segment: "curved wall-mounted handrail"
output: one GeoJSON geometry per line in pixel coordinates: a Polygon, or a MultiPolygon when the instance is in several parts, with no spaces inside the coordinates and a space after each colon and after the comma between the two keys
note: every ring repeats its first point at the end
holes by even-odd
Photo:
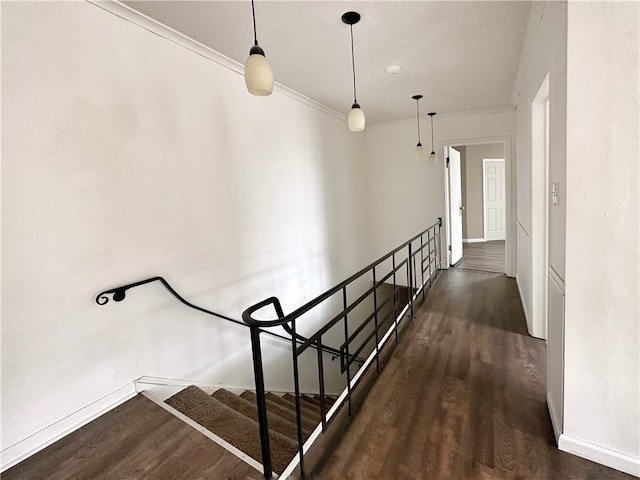
{"type": "Polygon", "coordinates": [[[231,322],[244,325],[243,322],[209,310],[194,304],[190,302],[183,297],[161,276],[156,276],[150,278],[104,291],[98,294],[95,300],[97,304],[104,305],[108,303],[109,299],[108,295],[111,295],[113,300],[116,302],[122,302],[126,297],[126,290],[157,281],[161,283],[170,293],[182,303],[187,306],[207,314],[215,316],[231,322]]]}
{"type": "MultiPolygon", "coordinates": [[[[125,300],[127,290],[140,286],[154,282],[159,282],[177,299],[182,303],[187,306],[198,311],[208,314],[247,328],[248,326],[245,322],[217,313],[200,306],[194,304],[186,299],[176,291],[164,277],[160,276],[155,276],[150,278],[113,288],[103,291],[96,296],[95,300],[98,305],[106,305],[110,300],[109,295],[113,301],[118,302],[125,300]]],[[[323,345],[321,350],[332,355],[332,360],[342,356],[340,350],[329,346],[323,345]]],[[[308,339],[298,334],[294,334],[288,326],[283,326],[284,330],[295,338],[300,345],[308,339]]],[[[267,330],[261,329],[260,332],[290,342],[292,338],[267,330]]],[[[283,310],[277,298],[276,314],[283,315],[283,310]]],[[[364,359],[357,358],[353,360],[362,363],[364,359]]],[[[267,327],[270,325],[261,325],[267,327]]]]}

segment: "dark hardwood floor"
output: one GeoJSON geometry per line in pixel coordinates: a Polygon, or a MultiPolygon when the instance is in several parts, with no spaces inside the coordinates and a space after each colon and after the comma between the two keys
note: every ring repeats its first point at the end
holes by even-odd
{"type": "Polygon", "coordinates": [[[320,479],[440,479],[455,480],[478,479],[574,479],[613,480],[634,478],[625,474],[557,450],[545,401],[545,343],[528,336],[515,282],[504,275],[459,269],[445,271],[404,333],[395,351],[345,434],[319,474],[320,479]]]}
{"type": "MultiPolygon", "coordinates": [[[[433,480],[546,479],[615,480],[633,477],[557,450],[545,402],[545,343],[528,336],[515,282],[504,275],[454,268],[442,273],[411,323],[406,324],[398,344],[351,424],[319,473],[320,479],[391,480],[433,480]]],[[[261,474],[143,396],[138,396],[3,473],[2,480],[178,479],[260,479],[261,474]]]]}
{"type": "Polygon", "coordinates": [[[264,478],[260,473],[182,421],[143,396],[139,395],[130,400],[1,474],[2,480],[129,480],[134,479],[179,480],[214,479],[255,480],[264,478]]]}
{"type": "Polygon", "coordinates": [[[492,241],[473,243],[467,243],[463,244],[463,257],[461,261],[456,264],[456,268],[459,268],[483,271],[505,273],[505,240],[498,240],[492,241]]]}

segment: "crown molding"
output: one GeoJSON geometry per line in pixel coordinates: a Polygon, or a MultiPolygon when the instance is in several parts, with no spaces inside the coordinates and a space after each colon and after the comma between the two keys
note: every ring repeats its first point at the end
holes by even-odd
{"type": "MultiPolygon", "coordinates": [[[[244,76],[244,66],[232,59],[161,23],[115,0],[85,0],[90,4],[97,7],[169,41],[236,73],[240,76],[244,76]]],[[[347,123],[347,116],[302,94],[279,83],[274,82],[274,93],[283,95],[321,112],[347,123]]]]}

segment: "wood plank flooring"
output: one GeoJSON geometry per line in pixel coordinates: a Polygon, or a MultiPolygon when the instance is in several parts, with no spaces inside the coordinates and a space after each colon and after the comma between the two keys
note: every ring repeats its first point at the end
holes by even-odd
{"type": "Polygon", "coordinates": [[[444,272],[402,337],[397,347],[346,433],[318,475],[319,479],[430,479],[462,480],[471,479],[574,479],[613,480],[634,478],[625,474],[557,450],[545,401],[545,343],[528,336],[515,282],[504,275],[451,268],[444,272]]]}
{"type": "Polygon", "coordinates": [[[262,474],[203,435],[142,395],[138,395],[130,400],[1,474],[2,480],[105,480],[134,479],[179,480],[214,479],[255,480],[264,478],[262,474]]]}
{"type": "Polygon", "coordinates": [[[475,243],[467,243],[463,244],[463,257],[461,261],[457,263],[455,267],[459,268],[483,271],[505,273],[505,240],[500,241],[491,241],[475,243]]]}

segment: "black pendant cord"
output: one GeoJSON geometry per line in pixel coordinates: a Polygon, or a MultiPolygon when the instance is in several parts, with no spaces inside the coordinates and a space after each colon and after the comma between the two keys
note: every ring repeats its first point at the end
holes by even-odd
{"type": "Polygon", "coordinates": [[[433,140],[434,138],[433,125],[433,115],[435,114],[432,114],[431,117],[431,127],[432,145],[432,154],[436,154],[435,153],[433,146],[434,142],[433,140]]]}
{"type": "Polygon", "coordinates": [[[352,62],[353,81],[354,97],[354,104],[357,104],[356,87],[355,61],[354,56],[353,34],[353,25],[350,25],[351,44],[352,62]]]}
{"type": "Polygon", "coordinates": [[[256,21],[255,15],[254,0],[251,0],[252,12],[253,21],[254,39],[254,45],[257,46],[258,46],[257,36],[256,21]]]}
{"type": "Polygon", "coordinates": [[[256,10],[253,4],[253,0],[251,0],[251,14],[253,17],[253,44],[257,46],[258,44],[258,31],[256,28],[256,10]]]}
{"type": "Polygon", "coordinates": [[[420,130],[419,111],[419,100],[416,100],[417,118],[417,125],[418,141],[418,145],[421,146],[420,130]]]}

